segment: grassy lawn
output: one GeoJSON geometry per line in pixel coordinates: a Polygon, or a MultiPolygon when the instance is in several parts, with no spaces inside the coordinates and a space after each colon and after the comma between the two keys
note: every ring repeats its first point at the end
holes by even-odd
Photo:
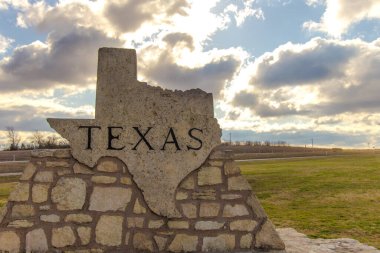
{"type": "Polygon", "coordinates": [[[0,177],[0,208],[4,206],[4,205],[7,201],[8,197],[10,193],[14,188],[17,184],[18,178],[20,177],[16,176],[10,176],[8,177],[0,177]]]}
{"type": "Polygon", "coordinates": [[[380,155],[369,154],[365,155],[356,155],[345,157],[336,157],[309,159],[239,162],[240,168],[249,181],[271,220],[279,227],[292,227],[312,238],[316,237],[325,238],[336,238],[347,237],[356,239],[364,243],[380,248],[380,155]]]}

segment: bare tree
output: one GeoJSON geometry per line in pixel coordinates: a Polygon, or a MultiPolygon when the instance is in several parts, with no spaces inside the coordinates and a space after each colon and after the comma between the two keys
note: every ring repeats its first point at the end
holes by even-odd
{"type": "Polygon", "coordinates": [[[39,131],[37,129],[31,137],[31,141],[35,148],[42,148],[44,146],[45,142],[45,139],[44,135],[39,131]]]}
{"type": "Polygon", "coordinates": [[[11,150],[18,150],[19,148],[19,144],[21,140],[21,138],[17,132],[15,131],[14,127],[6,127],[8,141],[10,145],[9,148],[11,150]]]}

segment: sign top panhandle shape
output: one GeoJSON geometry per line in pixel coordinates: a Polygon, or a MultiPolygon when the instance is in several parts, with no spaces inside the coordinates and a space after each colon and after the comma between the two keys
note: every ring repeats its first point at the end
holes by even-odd
{"type": "Polygon", "coordinates": [[[177,187],[184,178],[190,173],[201,166],[209,155],[212,149],[220,143],[221,130],[214,116],[212,95],[199,89],[184,91],[172,91],[150,86],[145,83],[137,81],[137,74],[136,51],[131,49],[101,48],[99,51],[95,119],[48,119],[49,125],[70,142],[73,157],[80,162],[89,166],[93,167],[101,157],[115,157],[123,161],[127,166],[151,210],[157,214],[168,217],[178,217],[178,212],[175,206],[175,194],[177,187]]]}

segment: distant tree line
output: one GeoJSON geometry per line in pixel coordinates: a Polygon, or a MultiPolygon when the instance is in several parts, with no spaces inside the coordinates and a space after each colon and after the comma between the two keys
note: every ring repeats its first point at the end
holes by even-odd
{"type": "Polygon", "coordinates": [[[265,140],[267,141],[241,141],[227,142],[223,143],[226,145],[243,146],[273,146],[282,147],[291,146],[285,141],[271,141],[265,140]]]}
{"type": "Polygon", "coordinates": [[[20,150],[43,149],[50,149],[69,148],[69,143],[68,141],[53,134],[49,135],[43,133],[37,130],[33,134],[32,136],[28,138],[23,142],[21,137],[19,133],[12,127],[6,127],[8,146],[7,150],[20,150]]]}

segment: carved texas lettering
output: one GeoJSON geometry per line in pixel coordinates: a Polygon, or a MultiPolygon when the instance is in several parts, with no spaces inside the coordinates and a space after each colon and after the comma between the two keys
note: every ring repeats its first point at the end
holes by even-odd
{"type": "MultiPolygon", "coordinates": [[[[106,148],[108,150],[122,150],[127,147],[120,145],[120,141],[124,130],[124,128],[120,126],[107,126],[107,136],[108,144],[106,148]]],[[[186,145],[187,150],[199,150],[203,147],[203,142],[200,135],[203,135],[203,130],[198,128],[191,128],[188,132],[189,141],[193,140],[199,144],[196,146],[191,146],[188,142],[186,145]],[[196,136],[194,134],[195,131],[201,133],[196,136]]],[[[140,139],[136,142],[131,150],[137,150],[137,149],[143,141],[149,150],[156,150],[149,141],[148,134],[154,127],[148,127],[145,132],[140,130],[139,127],[132,127],[138,135],[140,139]]],[[[180,144],[176,135],[175,130],[171,127],[169,127],[168,132],[160,150],[165,151],[168,144],[172,144],[178,152],[181,150],[180,144]]],[[[85,149],[92,150],[92,139],[93,129],[97,129],[102,130],[101,126],[79,126],[78,129],[87,129],[87,143],[85,149]]]]}

